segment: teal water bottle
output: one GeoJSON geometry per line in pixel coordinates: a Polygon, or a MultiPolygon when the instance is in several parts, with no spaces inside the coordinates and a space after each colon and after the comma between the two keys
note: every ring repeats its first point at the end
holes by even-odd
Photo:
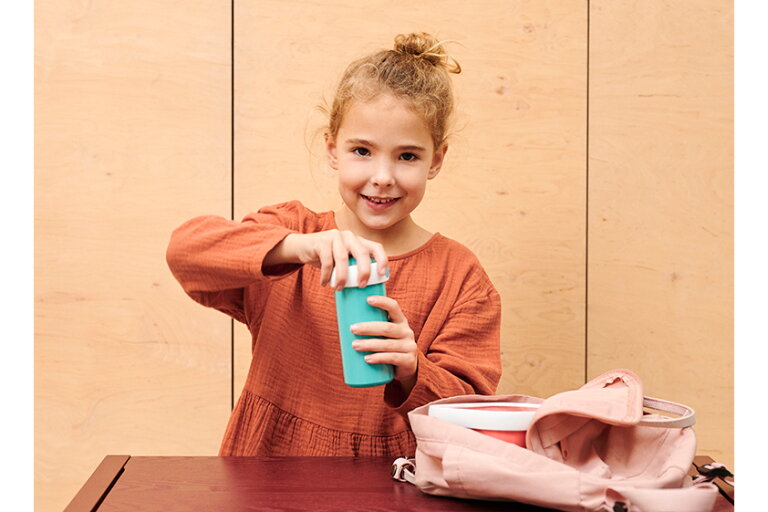
{"type": "MultiPolygon", "coordinates": [[[[353,334],[350,330],[350,326],[357,323],[373,321],[388,321],[387,311],[372,306],[367,303],[367,298],[373,295],[382,296],[386,295],[385,282],[389,277],[389,271],[383,276],[379,276],[376,262],[372,260],[370,276],[367,287],[358,288],[358,276],[355,258],[349,258],[348,278],[344,289],[335,292],[335,298],[344,380],[347,385],[353,387],[369,387],[385,384],[393,380],[393,369],[391,364],[368,364],[363,357],[371,352],[359,352],[352,347],[352,342],[357,339],[363,339],[373,337],[353,334]]],[[[331,278],[331,285],[335,287],[335,268],[331,278]]]]}

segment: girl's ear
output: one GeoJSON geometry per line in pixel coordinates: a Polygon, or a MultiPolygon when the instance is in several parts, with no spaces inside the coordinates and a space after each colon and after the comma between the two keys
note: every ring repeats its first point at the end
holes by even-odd
{"type": "Polygon", "coordinates": [[[435,152],[433,158],[432,163],[427,176],[428,179],[432,179],[437,176],[441,169],[448,146],[447,144],[442,144],[435,152]]]}
{"type": "Polygon", "coordinates": [[[338,169],[337,150],[335,139],[331,137],[327,131],[324,135],[326,147],[327,158],[329,164],[332,169],[336,170],[338,169]]]}

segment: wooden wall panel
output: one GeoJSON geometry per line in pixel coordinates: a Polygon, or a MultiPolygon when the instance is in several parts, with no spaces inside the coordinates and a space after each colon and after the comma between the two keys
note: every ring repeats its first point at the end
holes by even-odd
{"type": "Polygon", "coordinates": [[[230,4],[143,2],[121,5],[40,1],[35,20],[35,196],[35,427],[36,503],[39,510],[61,510],[105,454],[214,454],[229,414],[231,377],[239,395],[249,363],[250,336],[237,324],[235,373],[229,374],[229,321],[220,313],[200,307],[185,296],[165,266],[164,251],[172,228],[194,215],[211,213],[239,218],[260,206],[296,198],[318,211],[339,207],[334,175],[326,168],[319,136],[324,119],[314,107],[330,98],[336,81],[349,60],[391,44],[396,33],[424,30],[462,43],[448,47],[465,71],[454,79],[459,109],[446,163],[414,216],[422,225],[465,243],[478,255],[503,297],[503,375],[499,391],[547,395],[580,385],[587,378],[619,365],[634,369],[646,380],[646,392],[691,404],[699,411],[700,451],[732,465],[733,319],[732,8],[713,1],[635,3],[546,1],[389,3],[235,2],[235,193],[230,197],[230,4]],[[587,27],[590,33],[589,124],[587,120],[587,27]],[[585,296],[588,303],[588,353],[585,349],[585,296]],[[587,127],[589,131],[589,187],[587,183],[587,127]]]}
{"type": "MultiPolygon", "coordinates": [[[[334,175],[326,168],[318,131],[325,119],[313,110],[325,97],[330,104],[335,84],[349,61],[381,48],[390,48],[396,34],[423,30],[461,43],[446,46],[462,65],[463,73],[454,77],[458,107],[456,128],[442,173],[428,184],[426,197],[414,214],[421,225],[464,243],[477,254],[503,298],[502,334],[504,373],[499,392],[521,392],[545,395],[583,384],[584,360],[586,105],[587,3],[562,0],[506,2],[356,2],[347,0],[329,4],[273,1],[235,2],[235,215],[237,219],[261,206],[297,198],[319,212],[340,206],[334,175]]],[[[250,361],[250,338],[244,326],[237,325],[235,394],[241,391],[250,361]]]]}
{"type": "Polygon", "coordinates": [[[730,465],[733,461],[733,4],[714,0],[670,2],[620,2],[592,0],[590,26],[590,100],[588,296],[588,366],[590,378],[611,367],[631,367],[643,377],[648,394],[686,403],[697,409],[699,451],[730,465]]]}
{"type": "Polygon", "coordinates": [[[35,10],[35,488],[36,510],[62,510],[106,454],[159,455],[215,455],[229,414],[230,368],[228,319],[193,303],[174,280],[165,263],[165,250],[172,228],[202,211],[230,216],[230,4],[203,2],[92,2],[39,0],[35,10]]]}

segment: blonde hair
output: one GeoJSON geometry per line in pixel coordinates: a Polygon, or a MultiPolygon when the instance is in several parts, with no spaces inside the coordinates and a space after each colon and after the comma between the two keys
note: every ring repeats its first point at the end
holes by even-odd
{"type": "Polygon", "coordinates": [[[430,130],[435,150],[445,143],[448,123],[453,111],[453,94],[449,73],[461,73],[461,68],[457,61],[446,54],[442,44],[449,41],[439,41],[429,34],[422,32],[396,36],[393,50],[382,50],[352,62],[345,71],[338,85],[329,114],[328,135],[335,139],[344,116],[352,100],[368,101],[379,94],[387,92],[407,103],[411,109],[423,118],[430,130]]]}

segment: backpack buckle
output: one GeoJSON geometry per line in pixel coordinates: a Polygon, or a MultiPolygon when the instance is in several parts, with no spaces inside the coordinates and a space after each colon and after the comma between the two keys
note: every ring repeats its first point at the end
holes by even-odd
{"type": "Polygon", "coordinates": [[[393,462],[391,470],[391,475],[393,479],[404,482],[412,481],[415,471],[415,460],[412,458],[400,457],[393,462]]]}

